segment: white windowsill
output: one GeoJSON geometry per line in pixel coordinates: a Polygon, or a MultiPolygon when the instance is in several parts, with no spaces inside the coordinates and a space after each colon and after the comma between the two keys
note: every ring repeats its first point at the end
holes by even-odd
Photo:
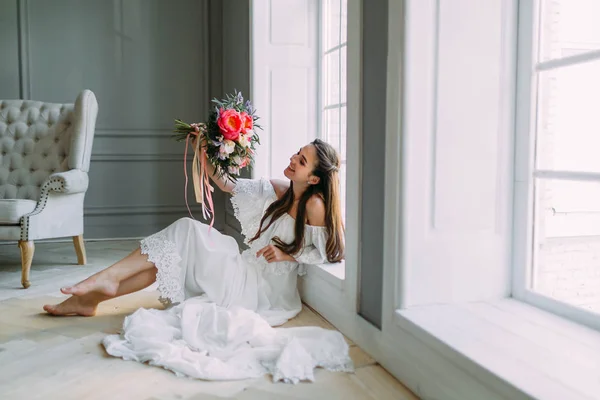
{"type": "Polygon", "coordinates": [[[331,284],[337,288],[342,289],[345,276],[345,261],[343,260],[342,262],[333,264],[329,263],[326,263],[318,265],[306,265],[307,276],[313,276],[318,277],[326,281],[331,284]]]}
{"type": "Polygon", "coordinates": [[[539,399],[600,399],[600,332],[575,323],[513,299],[503,299],[494,301],[458,304],[424,306],[396,311],[396,321],[401,328],[409,331],[430,347],[435,348],[482,383],[497,387],[493,381],[498,379],[508,383],[524,395],[539,399]]]}

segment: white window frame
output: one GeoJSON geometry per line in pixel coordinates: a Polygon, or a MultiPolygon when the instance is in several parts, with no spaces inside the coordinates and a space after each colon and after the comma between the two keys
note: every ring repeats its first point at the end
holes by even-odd
{"type": "Polygon", "coordinates": [[[532,280],[531,272],[533,259],[534,193],[535,178],[541,177],[574,181],[600,181],[600,174],[580,172],[536,170],[534,162],[537,116],[538,72],[560,68],[600,59],[600,50],[590,51],[581,54],[539,62],[537,56],[538,52],[541,0],[519,1],[516,112],[515,162],[513,232],[513,268],[512,297],[572,320],[600,330],[600,316],[591,312],[546,296],[530,289],[532,280]]]}
{"type": "MultiPolygon", "coordinates": [[[[323,123],[323,115],[327,110],[338,109],[340,113],[340,132],[338,146],[342,151],[342,135],[347,143],[348,131],[348,69],[346,64],[346,82],[342,82],[342,78],[341,49],[346,48],[346,61],[348,58],[348,32],[346,32],[346,40],[341,42],[342,25],[342,9],[344,0],[339,0],[340,8],[340,41],[337,45],[330,48],[323,48],[325,33],[323,30],[326,16],[326,9],[328,0],[320,0],[318,24],[319,29],[318,36],[318,49],[319,53],[318,64],[318,98],[317,102],[318,114],[318,128],[317,137],[323,140],[328,141],[325,133],[326,129],[323,123]],[[327,101],[327,93],[326,70],[324,66],[325,56],[337,50],[340,50],[339,69],[339,80],[340,102],[330,105],[327,101]],[[346,112],[346,132],[341,132],[341,114],[343,108],[346,112]],[[342,85],[346,85],[346,97],[343,102],[341,97],[342,85]]],[[[347,169],[347,145],[341,157],[342,173],[345,175],[340,178],[346,183],[347,169]]],[[[346,191],[342,190],[342,195],[344,198],[343,217],[345,221],[345,211],[347,207],[346,197],[346,191]]],[[[346,9],[346,28],[348,25],[348,10],[346,9]]],[[[348,0],[346,0],[346,8],[348,7],[348,0]]]]}
{"type": "MultiPolygon", "coordinates": [[[[346,97],[347,116],[346,121],[346,155],[347,159],[346,176],[355,178],[347,180],[345,220],[346,229],[345,238],[346,249],[345,260],[338,264],[324,264],[320,266],[308,266],[307,274],[300,281],[299,289],[303,300],[333,323],[337,328],[350,334],[357,329],[357,324],[362,325],[356,312],[358,308],[358,278],[360,254],[360,216],[361,172],[360,140],[362,121],[361,87],[362,33],[362,0],[349,0],[347,12],[347,82],[346,97]],[[338,272],[342,267],[343,276],[338,272]]],[[[320,114],[322,103],[317,103],[317,112],[319,116],[318,126],[321,127],[320,114]]],[[[366,322],[364,322],[370,332],[375,329],[366,322]]],[[[321,15],[318,21],[320,37],[321,15]]],[[[322,93],[318,91],[318,99],[322,93]]],[[[323,0],[318,0],[320,5],[323,0]]],[[[319,78],[319,88],[321,83],[319,78]]],[[[321,136],[320,131],[317,136],[321,136]]]]}

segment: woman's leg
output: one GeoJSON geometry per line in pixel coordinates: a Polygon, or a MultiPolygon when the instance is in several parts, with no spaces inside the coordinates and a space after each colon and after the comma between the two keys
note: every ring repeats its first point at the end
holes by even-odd
{"type": "Polygon", "coordinates": [[[120,283],[133,276],[143,271],[155,268],[155,264],[147,260],[147,256],[142,254],[139,247],[126,257],[109,267],[79,283],[71,287],[61,288],[61,292],[65,294],[71,294],[77,296],[82,296],[91,292],[98,292],[111,297],[116,296],[120,283]]]}
{"type": "Polygon", "coordinates": [[[53,315],[72,315],[91,316],[95,315],[99,303],[112,298],[121,296],[138,291],[147,287],[156,281],[157,268],[153,268],[144,270],[120,282],[114,295],[109,295],[105,293],[94,291],[88,292],[80,296],[74,295],[59,304],[53,305],[44,305],[44,310],[53,315]]]}

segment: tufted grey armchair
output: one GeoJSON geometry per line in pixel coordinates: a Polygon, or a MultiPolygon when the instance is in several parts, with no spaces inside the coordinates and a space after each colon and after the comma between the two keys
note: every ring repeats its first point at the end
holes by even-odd
{"type": "Polygon", "coordinates": [[[17,240],[21,251],[22,271],[22,285],[26,288],[30,287],[29,274],[34,252],[34,240],[72,236],[80,266],[87,263],[83,239],[83,206],[85,193],[88,187],[88,173],[98,107],[94,93],[85,89],[78,97],[75,104],[61,104],[22,100],[0,100],[0,240],[17,240]]]}

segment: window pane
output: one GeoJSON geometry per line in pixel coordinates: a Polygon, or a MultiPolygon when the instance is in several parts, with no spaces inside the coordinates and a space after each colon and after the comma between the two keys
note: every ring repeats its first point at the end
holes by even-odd
{"type": "Polygon", "coordinates": [[[600,48],[600,25],[597,18],[600,14],[600,1],[596,0],[543,0],[542,5],[540,32],[541,37],[540,44],[540,61],[561,58],[569,55],[573,50],[586,51],[600,48]]]}
{"type": "Polygon", "coordinates": [[[340,50],[341,61],[340,62],[340,75],[341,93],[340,97],[343,104],[347,101],[347,46],[343,46],[340,50]]]}
{"type": "Polygon", "coordinates": [[[343,163],[340,169],[340,187],[342,215],[342,217],[345,222],[346,204],[346,165],[344,164],[343,163]]]}
{"type": "Polygon", "coordinates": [[[340,0],[323,0],[324,7],[323,18],[323,50],[326,51],[340,44],[340,0]]]}
{"type": "Polygon", "coordinates": [[[325,128],[324,133],[323,140],[327,141],[330,144],[340,153],[340,111],[337,107],[332,109],[324,110],[323,114],[324,128],[325,128]]]}
{"type": "Polygon", "coordinates": [[[347,109],[345,106],[340,109],[340,126],[341,126],[340,130],[341,136],[340,155],[342,160],[345,161],[347,152],[346,148],[347,126],[347,109]]]}
{"type": "Polygon", "coordinates": [[[324,56],[324,79],[322,83],[326,93],[324,101],[324,106],[340,103],[340,51],[339,49],[324,56]]]}
{"type": "Polygon", "coordinates": [[[341,19],[341,43],[343,43],[347,41],[347,8],[348,8],[347,4],[347,0],[342,0],[341,5],[341,10],[342,14],[341,19]]]}
{"type": "Polygon", "coordinates": [[[596,61],[549,71],[540,72],[539,77],[537,138],[536,166],[541,169],[600,172],[600,158],[597,153],[600,146],[600,61],[596,61]]]}
{"type": "Polygon", "coordinates": [[[532,276],[533,285],[532,289],[540,293],[575,306],[600,313],[600,182],[578,182],[536,179],[536,190],[534,240],[534,268],[532,276]]]}

